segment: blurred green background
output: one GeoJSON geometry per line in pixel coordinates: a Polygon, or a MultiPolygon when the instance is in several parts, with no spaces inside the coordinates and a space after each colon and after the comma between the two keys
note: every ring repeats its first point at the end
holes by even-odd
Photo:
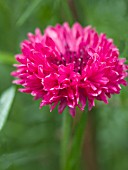
{"type": "MultiPolygon", "coordinates": [[[[0,96],[8,88],[10,87],[13,79],[10,75],[10,72],[15,69],[11,66],[15,61],[13,55],[20,52],[19,43],[25,39],[28,32],[34,32],[35,28],[39,27],[42,31],[49,25],[53,25],[67,21],[72,25],[77,19],[83,26],[92,25],[99,32],[106,32],[107,36],[113,38],[120,51],[120,57],[128,58],[128,0],[57,0],[0,0],[0,96]]],[[[33,101],[32,96],[20,93],[16,90],[16,95],[6,123],[0,133],[0,170],[59,170],[60,168],[59,162],[61,155],[60,151],[61,133],[61,126],[62,116],[58,114],[56,110],[49,114],[49,108],[45,107],[39,110],[39,101],[33,101]]],[[[86,135],[87,139],[85,142],[83,152],[83,159],[79,170],[128,170],[128,92],[128,87],[122,89],[121,94],[112,97],[109,102],[109,106],[99,102],[96,103],[96,108],[92,110],[88,119],[88,126],[86,135]]]]}

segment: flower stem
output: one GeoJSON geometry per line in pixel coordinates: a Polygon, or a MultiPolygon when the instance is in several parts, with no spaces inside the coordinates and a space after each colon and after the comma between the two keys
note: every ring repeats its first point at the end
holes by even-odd
{"type": "Polygon", "coordinates": [[[94,117],[98,115],[95,114],[97,111],[95,107],[94,109],[90,111],[88,115],[88,119],[86,128],[85,137],[86,140],[84,141],[83,148],[83,159],[84,161],[82,162],[86,162],[86,168],[90,170],[97,170],[99,169],[97,161],[96,147],[95,143],[96,145],[96,126],[95,121],[96,117],[94,117]]]}
{"type": "Polygon", "coordinates": [[[71,115],[65,114],[64,117],[67,117],[62,121],[64,121],[63,128],[63,134],[62,149],[63,153],[62,151],[62,170],[79,170],[80,168],[80,163],[82,152],[83,141],[85,132],[85,129],[87,117],[87,113],[83,113],[85,112],[81,113],[77,113],[76,117],[74,118],[68,117],[71,115]],[[72,125],[75,124],[74,127],[74,129],[72,125]],[[78,122],[75,122],[76,121],[78,122]]]}
{"type": "Polygon", "coordinates": [[[67,2],[73,17],[75,21],[79,21],[79,19],[77,11],[74,0],[67,0],[67,2]]]}
{"type": "Polygon", "coordinates": [[[68,151],[69,143],[70,139],[71,131],[72,118],[69,114],[67,109],[66,108],[64,113],[63,113],[62,128],[62,137],[61,141],[62,139],[62,143],[61,147],[62,145],[61,158],[61,166],[62,170],[66,169],[64,168],[67,160],[68,151]]]}

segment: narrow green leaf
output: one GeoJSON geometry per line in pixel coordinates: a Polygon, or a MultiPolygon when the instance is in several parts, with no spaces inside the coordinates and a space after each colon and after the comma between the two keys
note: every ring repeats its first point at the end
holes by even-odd
{"type": "Polygon", "coordinates": [[[13,101],[15,94],[15,88],[13,87],[11,87],[5,91],[2,95],[0,99],[0,131],[2,129],[4,125],[8,115],[13,101]]]}
{"type": "Polygon", "coordinates": [[[29,15],[30,17],[33,12],[34,10],[35,12],[35,10],[39,5],[40,7],[40,3],[44,1],[40,0],[36,0],[32,2],[24,12],[23,14],[22,12],[22,14],[18,20],[17,22],[17,26],[19,26],[23,25],[23,24],[29,17],[29,15]]]}
{"type": "Polygon", "coordinates": [[[0,52],[0,63],[12,65],[13,64],[16,62],[12,54],[11,54],[0,52]]]}

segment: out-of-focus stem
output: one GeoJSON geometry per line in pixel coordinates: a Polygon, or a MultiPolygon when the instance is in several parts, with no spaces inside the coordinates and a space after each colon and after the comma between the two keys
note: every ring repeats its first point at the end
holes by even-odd
{"type": "Polygon", "coordinates": [[[75,20],[76,21],[80,20],[79,19],[77,12],[76,6],[75,5],[74,0],[67,0],[68,5],[72,13],[73,17],[75,20]]]}

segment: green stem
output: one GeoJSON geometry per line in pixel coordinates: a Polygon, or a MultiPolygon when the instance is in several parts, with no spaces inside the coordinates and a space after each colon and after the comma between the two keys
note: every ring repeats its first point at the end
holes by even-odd
{"type": "Polygon", "coordinates": [[[65,168],[67,156],[69,150],[67,149],[69,149],[69,145],[70,139],[71,131],[72,117],[69,115],[68,110],[69,109],[65,109],[65,112],[63,113],[62,128],[62,137],[61,141],[62,139],[62,143],[61,158],[61,166],[62,170],[66,169],[65,168]]]}
{"type": "Polygon", "coordinates": [[[69,120],[68,114],[64,114],[66,115],[63,117],[67,117],[66,119],[64,118],[63,130],[63,134],[62,149],[62,158],[63,162],[62,166],[62,170],[79,170],[80,168],[80,163],[82,151],[83,142],[85,131],[87,117],[87,113],[85,113],[83,112],[82,114],[78,113],[76,114],[80,115],[79,121],[75,124],[75,128],[73,130],[71,127],[72,124],[71,119],[74,121],[74,118],[72,118],[69,120]]]}

